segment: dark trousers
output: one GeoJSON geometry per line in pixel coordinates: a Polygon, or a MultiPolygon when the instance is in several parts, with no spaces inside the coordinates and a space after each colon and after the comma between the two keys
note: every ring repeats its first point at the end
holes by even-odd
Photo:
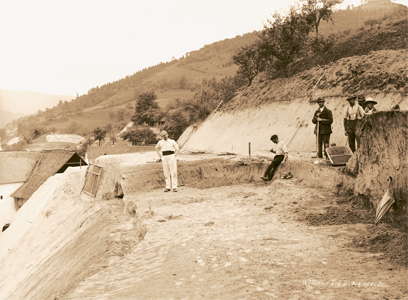
{"type": "Polygon", "coordinates": [[[348,120],[348,129],[347,127],[348,143],[350,148],[353,153],[356,151],[356,144],[358,149],[360,142],[360,141],[359,137],[356,131],[357,131],[357,128],[358,120],[348,120]]]}
{"type": "Polygon", "coordinates": [[[349,132],[348,135],[348,140],[349,146],[352,152],[354,153],[356,150],[356,144],[358,149],[360,142],[359,136],[354,132],[349,132]]]}
{"type": "Polygon", "coordinates": [[[266,170],[263,176],[269,180],[273,180],[272,179],[276,171],[283,160],[284,159],[284,155],[275,155],[274,159],[273,160],[266,170]]]}
{"type": "Polygon", "coordinates": [[[322,153],[323,146],[324,144],[324,150],[325,157],[327,157],[326,150],[329,147],[330,143],[330,134],[319,134],[318,139],[318,151],[317,155],[320,159],[321,158],[323,157],[322,153]]]}

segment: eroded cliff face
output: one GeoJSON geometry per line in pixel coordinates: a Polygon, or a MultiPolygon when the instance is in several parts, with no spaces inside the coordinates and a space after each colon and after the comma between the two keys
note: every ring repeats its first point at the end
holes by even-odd
{"type": "Polygon", "coordinates": [[[360,128],[361,134],[361,144],[358,150],[348,164],[346,170],[353,178],[348,184],[349,188],[355,195],[364,197],[370,201],[373,207],[376,207],[386,190],[389,188],[396,202],[393,208],[394,213],[407,216],[408,192],[408,111],[392,111],[388,112],[380,112],[367,117],[362,123],[360,128]],[[391,184],[387,179],[391,177],[391,184]]]}

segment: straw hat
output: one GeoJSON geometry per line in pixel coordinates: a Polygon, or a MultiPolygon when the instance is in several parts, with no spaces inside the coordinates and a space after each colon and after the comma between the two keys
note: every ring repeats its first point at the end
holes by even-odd
{"type": "Polygon", "coordinates": [[[365,102],[366,104],[371,103],[375,105],[378,104],[373,98],[369,97],[368,97],[365,102]]]}

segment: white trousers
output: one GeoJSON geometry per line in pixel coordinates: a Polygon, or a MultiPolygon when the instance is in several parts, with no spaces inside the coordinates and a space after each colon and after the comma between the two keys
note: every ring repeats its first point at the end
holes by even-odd
{"type": "Polygon", "coordinates": [[[162,162],[163,170],[165,178],[166,185],[166,189],[173,189],[177,188],[178,184],[177,173],[177,162],[175,154],[171,154],[171,155],[162,156],[162,162]]]}

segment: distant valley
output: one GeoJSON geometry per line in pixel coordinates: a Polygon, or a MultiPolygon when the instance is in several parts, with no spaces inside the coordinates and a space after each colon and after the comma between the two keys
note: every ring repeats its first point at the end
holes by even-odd
{"type": "Polygon", "coordinates": [[[0,89],[0,126],[4,126],[4,124],[8,122],[24,115],[34,114],[41,110],[52,107],[56,105],[61,101],[66,101],[70,100],[74,98],[73,96],[61,95],[55,95],[36,92],[24,91],[4,90],[0,89]]]}

